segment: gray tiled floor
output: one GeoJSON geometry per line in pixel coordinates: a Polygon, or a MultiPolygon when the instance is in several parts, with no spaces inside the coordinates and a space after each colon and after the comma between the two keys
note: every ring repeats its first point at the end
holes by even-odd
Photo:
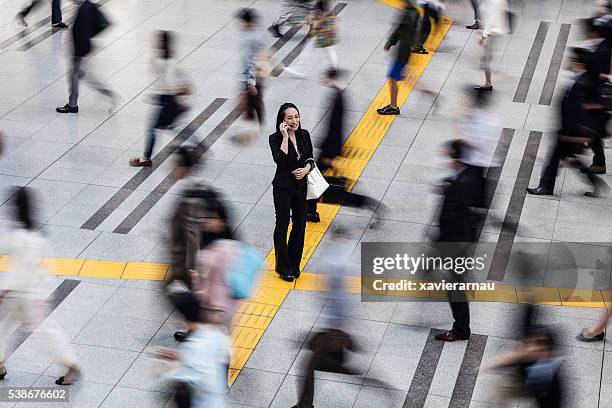
{"type": "MultiPolygon", "coordinates": [[[[5,135],[5,152],[0,161],[0,226],[11,226],[10,185],[31,185],[38,195],[34,207],[55,257],[167,262],[167,219],[181,186],[178,182],[127,235],[112,232],[172,170],[170,161],[160,166],[94,232],[79,227],[138,172],[126,163],[141,151],[151,114],[150,87],[155,79],[149,70],[154,30],[161,28],[177,31],[177,57],[196,87],[189,112],[180,119],[176,131],[159,132],[158,151],[217,97],[230,99],[191,138],[201,142],[234,106],[240,69],[238,24],[233,20],[236,8],[249,5],[262,11],[264,27],[272,21],[278,2],[274,0],[146,0],[130,5],[113,0],[102,6],[114,24],[96,39],[97,50],[90,62],[91,71],[114,86],[121,100],[113,112],[88,85],[82,87],[79,115],[61,116],[52,109],[66,102],[69,34],[60,31],[25,52],[16,49],[48,29],[46,25],[0,51],[0,129],[5,135]]],[[[453,122],[463,109],[462,93],[466,86],[483,81],[477,65],[480,54],[476,34],[462,28],[472,18],[468,3],[451,3],[447,11],[456,21],[418,83],[438,92],[437,98],[413,91],[354,188],[383,201],[389,211],[342,208],[333,225],[348,226],[355,249],[350,264],[359,264],[361,241],[421,241],[436,231],[438,180],[447,173],[441,145],[457,135],[453,122]],[[383,219],[380,230],[369,229],[373,217],[383,219]]],[[[73,386],[71,407],[163,407],[169,397],[168,386],[151,375],[154,347],[175,345],[171,334],[179,327],[175,314],[164,301],[157,283],[84,279],[48,319],[63,327],[83,364],[84,378],[73,386]]],[[[581,40],[574,19],[590,14],[591,5],[575,0],[510,1],[520,17],[513,37],[503,42],[503,72],[495,72],[493,106],[500,127],[515,129],[490,214],[504,218],[530,131],[544,131],[530,183],[537,183],[556,125],[556,101],[550,106],[538,104],[561,23],[573,24],[568,46],[581,40]],[[511,102],[540,21],[551,22],[525,103],[511,102]]],[[[341,407],[402,407],[430,328],[448,328],[452,320],[446,303],[360,303],[358,296],[350,301],[347,330],[357,338],[363,351],[348,358],[362,375],[352,376],[317,372],[316,406],[341,407]]],[[[265,135],[273,131],[277,105],[290,99],[300,107],[304,126],[318,142],[324,134],[329,116],[327,91],[317,83],[327,63],[322,52],[309,44],[292,65],[307,76],[303,80],[284,75],[267,81],[267,119],[262,136],[247,147],[231,144],[232,127],[212,146],[197,174],[226,193],[239,236],[265,254],[271,248],[274,217],[270,184],[274,169],[265,135]]],[[[293,405],[308,352],[304,342],[326,319],[325,294],[295,291],[289,294],[231,390],[232,407],[285,407],[293,405]]],[[[382,86],[389,58],[381,49],[396,11],[373,0],[350,0],[339,19],[341,29],[338,50],[346,74],[348,105],[346,131],[349,135],[382,86]]],[[[527,197],[522,208],[516,240],[607,242],[611,236],[610,195],[595,200],[583,197],[584,183],[574,171],[560,170],[554,197],[527,197]]],[[[562,323],[558,336],[565,355],[564,374],[570,406],[591,408],[612,405],[612,381],[607,373],[610,362],[610,344],[578,344],[574,337],[579,330],[592,324],[599,310],[539,306],[537,318],[540,323],[562,323]]],[[[11,373],[5,385],[49,387],[60,372],[37,331],[7,361],[11,373]]],[[[512,305],[476,304],[471,308],[474,333],[488,336],[483,361],[489,361],[512,344],[519,310],[512,305]]],[[[424,407],[449,407],[465,350],[465,344],[445,344],[424,407]]],[[[495,377],[479,375],[469,407],[493,408],[495,377]]],[[[0,42],[21,31],[11,20],[22,5],[18,0],[0,1],[0,42]]],[[[497,240],[499,225],[488,220],[481,240],[497,240]]],[[[278,52],[273,63],[280,61],[303,37],[301,32],[278,52]]],[[[48,16],[47,6],[33,11],[32,23],[48,16]]],[[[306,269],[317,272],[320,261],[316,250],[306,269]]],[[[568,76],[563,71],[556,86],[555,98],[568,76]]],[[[542,276],[543,283],[559,284],[553,274],[542,276]]],[[[268,46],[275,40],[265,34],[268,46]]],[[[507,282],[518,278],[509,272],[507,282]]]]}

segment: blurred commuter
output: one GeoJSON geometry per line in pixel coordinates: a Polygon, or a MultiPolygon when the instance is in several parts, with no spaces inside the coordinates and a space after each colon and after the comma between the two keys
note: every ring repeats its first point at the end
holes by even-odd
{"type": "Polygon", "coordinates": [[[246,119],[250,121],[257,120],[260,125],[265,122],[265,114],[263,98],[263,84],[258,81],[257,61],[263,50],[263,42],[260,35],[258,23],[259,17],[254,9],[244,8],[237,14],[242,26],[241,54],[244,67],[243,73],[244,77],[244,91],[241,102],[242,108],[246,113],[246,119]]]}
{"type": "MultiPolygon", "coordinates": [[[[340,156],[343,142],[344,132],[344,120],[346,108],[345,95],[344,90],[341,86],[339,79],[340,73],[337,69],[331,69],[328,70],[322,80],[322,84],[332,89],[332,101],[330,117],[325,138],[320,146],[320,153],[317,162],[317,166],[322,174],[331,167],[336,157],[340,156]]],[[[319,222],[320,218],[317,212],[317,200],[308,200],[307,220],[313,222],[319,222]]]]}
{"type": "MultiPolygon", "coordinates": [[[[62,20],[61,0],[52,0],[51,3],[52,12],[51,19],[51,24],[53,28],[57,28],[64,29],[68,27],[62,20]]],[[[32,0],[30,4],[22,9],[17,15],[16,18],[22,25],[27,27],[28,25],[25,19],[30,12],[35,8],[45,2],[42,0],[32,0]]]]}
{"type": "MultiPolygon", "coordinates": [[[[195,164],[194,153],[189,149],[182,147],[177,150],[175,157],[175,168],[171,174],[176,180],[183,180],[184,187],[171,219],[170,232],[170,241],[171,273],[168,283],[168,292],[179,291],[187,291],[192,288],[191,275],[196,268],[196,264],[198,253],[201,247],[220,237],[224,238],[231,237],[231,232],[226,211],[217,193],[193,175],[195,164]],[[204,225],[201,221],[205,217],[215,217],[221,220],[216,223],[212,220],[204,225]],[[203,231],[203,225],[211,227],[209,231],[203,231]]],[[[187,336],[186,331],[177,331],[174,336],[176,340],[183,341],[187,336]]]]}
{"type": "Polygon", "coordinates": [[[478,30],[482,28],[481,26],[480,7],[481,0],[470,0],[474,13],[475,22],[471,25],[466,26],[467,29],[478,30]]]}
{"type": "Polygon", "coordinates": [[[174,45],[173,34],[168,31],[159,31],[157,34],[157,48],[159,55],[153,58],[152,65],[154,71],[157,77],[157,80],[154,85],[154,93],[157,100],[158,108],[154,122],[147,135],[144,154],[142,157],[133,159],[129,162],[131,166],[141,167],[145,166],[149,167],[153,165],[152,158],[156,136],[156,130],[171,128],[179,116],[189,109],[182,99],[183,97],[191,94],[191,90],[184,72],[177,67],[174,57],[174,45]]]}
{"type": "MultiPolygon", "coordinates": [[[[463,251],[462,246],[476,241],[475,229],[476,217],[473,210],[481,196],[481,183],[480,176],[473,167],[465,163],[469,153],[470,148],[463,140],[453,140],[448,145],[448,154],[450,158],[451,174],[445,181],[443,192],[443,201],[439,221],[439,236],[437,240],[448,254],[452,256],[458,256],[463,251]]],[[[448,298],[454,322],[450,331],[436,335],[437,340],[451,342],[459,340],[467,340],[471,335],[469,306],[465,292],[461,290],[448,290],[448,298]]],[[[450,280],[461,280],[461,276],[452,270],[450,280]]]]}
{"type": "Polygon", "coordinates": [[[429,54],[428,50],[423,47],[428,38],[431,32],[432,20],[436,25],[437,30],[439,26],[441,14],[445,7],[441,0],[418,0],[419,5],[423,8],[423,16],[418,44],[412,51],[419,54],[429,54]]]}
{"type": "Polygon", "coordinates": [[[223,408],[227,407],[226,396],[228,388],[227,376],[231,353],[231,341],[225,326],[214,321],[215,310],[202,311],[197,299],[191,293],[187,293],[175,303],[178,310],[185,317],[190,333],[189,339],[182,344],[177,351],[167,348],[159,348],[156,356],[173,363],[164,369],[163,378],[173,382],[175,407],[180,408],[207,407],[223,408]]]}
{"type": "Polygon", "coordinates": [[[383,115],[400,115],[400,110],[398,103],[398,82],[403,80],[405,76],[405,70],[410,68],[408,66],[413,47],[416,43],[418,34],[417,29],[420,17],[416,7],[412,0],[404,0],[405,6],[395,27],[384,47],[384,51],[388,51],[395,46],[395,56],[388,74],[390,82],[390,104],[384,107],[377,109],[378,114],[383,115]]]}
{"type": "MultiPolygon", "coordinates": [[[[16,217],[20,224],[19,228],[8,236],[7,242],[10,246],[10,254],[12,258],[10,272],[3,276],[3,281],[0,287],[0,304],[6,314],[0,324],[0,380],[4,379],[7,374],[5,363],[7,358],[7,343],[12,333],[20,327],[29,331],[33,331],[38,328],[49,313],[45,290],[45,277],[41,272],[40,263],[46,254],[47,243],[44,237],[37,229],[31,212],[33,200],[28,188],[22,186],[17,190],[15,202],[16,217]]],[[[48,342],[57,362],[67,368],[66,373],[54,382],[58,385],[71,385],[79,372],[76,356],[63,333],[49,322],[45,322],[39,329],[43,338],[48,342]]]]}
{"type": "Polygon", "coordinates": [[[489,168],[498,166],[499,162],[495,156],[500,130],[497,119],[488,109],[490,96],[490,93],[479,89],[469,89],[469,103],[464,113],[457,122],[457,126],[462,139],[467,143],[467,152],[464,163],[470,167],[475,174],[475,180],[480,180],[480,185],[474,190],[479,192],[479,196],[474,205],[480,208],[488,208],[490,204],[487,200],[487,197],[493,197],[488,190],[486,175],[489,168]]]}
{"type": "Polygon", "coordinates": [[[276,262],[276,272],[281,279],[290,282],[299,277],[301,272],[300,267],[304,245],[306,218],[307,177],[314,164],[312,143],[309,132],[301,128],[301,119],[297,107],[291,103],[284,103],[279,109],[276,122],[276,132],[268,137],[273,159],[277,166],[274,178],[272,182],[276,220],[274,234],[274,243],[276,262]],[[287,243],[286,239],[291,215],[292,228],[287,243]]]}
{"type": "Polygon", "coordinates": [[[315,391],[315,371],[321,371],[353,375],[358,374],[356,370],[346,365],[347,353],[357,351],[357,346],[352,337],[342,329],[346,324],[346,318],[348,305],[345,284],[346,270],[353,248],[346,231],[341,227],[331,230],[329,245],[322,248],[322,270],[328,277],[328,290],[325,302],[325,312],[322,329],[315,333],[307,346],[311,353],[304,367],[304,375],[298,397],[298,404],[292,408],[312,408],[315,391]]]}
{"type": "Polygon", "coordinates": [[[511,371],[505,383],[500,384],[503,390],[497,402],[502,403],[522,397],[533,399],[539,408],[560,408],[563,402],[562,393],[563,389],[560,376],[561,357],[557,344],[555,334],[552,329],[544,326],[533,325],[525,329],[525,333],[516,347],[503,355],[496,361],[484,366],[481,371],[488,371],[504,369],[511,371]]]}
{"type": "Polygon", "coordinates": [[[325,49],[331,68],[338,68],[338,57],[335,45],[337,44],[337,33],[336,16],[333,14],[330,0],[319,0],[315,5],[311,32],[309,34],[315,37],[315,47],[325,49]]]}
{"type": "Polygon", "coordinates": [[[596,133],[593,129],[593,123],[586,110],[591,106],[599,106],[597,84],[593,82],[592,76],[586,70],[586,65],[590,52],[581,48],[575,48],[573,58],[570,62],[570,69],[576,74],[573,82],[566,91],[561,102],[561,127],[558,133],[557,140],[544,171],[537,188],[527,188],[528,193],[536,195],[552,195],[559,166],[561,160],[566,160],[570,166],[578,168],[580,172],[586,175],[594,190],[585,192],[585,196],[592,197],[597,197],[601,188],[607,187],[604,181],[594,174],[591,168],[587,166],[576,156],[582,153],[584,144],[590,142],[596,133]]]}
{"type": "Polygon", "coordinates": [[[509,34],[510,30],[509,23],[508,5],[507,0],[484,0],[483,4],[484,24],[482,34],[479,43],[483,48],[480,64],[480,69],[483,70],[485,77],[485,84],[474,88],[484,91],[493,91],[492,80],[492,70],[494,60],[496,60],[500,51],[500,43],[505,35],[509,34]]]}
{"type": "Polygon", "coordinates": [[[311,0],[283,0],[280,14],[275,19],[272,25],[268,29],[273,36],[277,38],[282,38],[283,36],[281,29],[286,25],[302,25],[307,23],[311,10],[311,0]]]}
{"type": "Polygon", "coordinates": [[[602,88],[607,85],[609,75],[611,70],[612,50],[612,34],[609,27],[610,23],[603,22],[597,19],[591,18],[584,21],[585,29],[587,38],[583,46],[591,51],[589,58],[587,58],[586,71],[590,75],[597,94],[586,111],[586,115],[590,118],[589,120],[593,125],[594,134],[591,143],[591,147],[594,154],[591,169],[595,174],[606,174],[606,163],[603,144],[603,139],[607,138],[607,125],[610,116],[605,106],[601,97],[602,88]]]}
{"type": "Polygon", "coordinates": [[[99,92],[110,100],[111,104],[111,112],[114,107],[116,102],[116,95],[104,84],[96,79],[87,69],[88,57],[92,49],[91,39],[97,35],[109,25],[109,23],[105,16],[101,12],[98,7],[88,0],[73,0],[78,6],[76,17],[72,28],[73,40],[73,48],[72,67],[69,76],[69,100],[66,105],[56,108],[56,111],[60,113],[78,113],[79,82],[83,77],[93,87],[99,92]]]}
{"type": "MultiPolygon", "coordinates": [[[[230,327],[236,308],[236,299],[233,298],[231,289],[227,283],[227,273],[240,254],[236,242],[229,239],[220,239],[212,242],[201,250],[198,256],[198,264],[196,269],[192,274],[192,290],[203,312],[209,314],[209,321],[230,327]]],[[[224,223],[218,217],[203,218],[205,232],[216,229],[209,223],[224,223]]]]}

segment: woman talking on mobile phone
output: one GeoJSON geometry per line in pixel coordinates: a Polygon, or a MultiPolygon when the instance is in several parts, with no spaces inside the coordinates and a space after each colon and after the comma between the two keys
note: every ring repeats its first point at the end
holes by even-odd
{"type": "Polygon", "coordinates": [[[273,158],[277,166],[274,178],[272,182],[274,203],[276,219],[274,234],[274,240],[276,267],[276,271],[281,279],[290,282],[299,277],[300,273],[300,263],[303,251],[306,219],[307,176],[314,165],[312,144],[309,132],[301,128],[299,111],[293,103],[284,103],[279,109],[276,122],[276,132],[269,137],[269,142],[273,158]],[[291,213],[292,229],[287,243],[287,234],[291,213]]]}

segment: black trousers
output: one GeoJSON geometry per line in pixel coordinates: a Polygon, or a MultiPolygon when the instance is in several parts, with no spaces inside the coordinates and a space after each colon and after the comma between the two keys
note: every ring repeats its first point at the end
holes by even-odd
{"type": "Polygon", "coordinates": [[[339,331],[334,330],[327,332],[319,332],[314,336],[319,338],[319,343],[313,351],[313,353],[305,368],[306,370],[299,395],[298,408],[313,408],[313,404],[315,389],[314,385],[315,381],[315,370],[335,373],[348,374],[352,375],[356,373],[344,366],[345,352],[347,345],[342,343],[350,337],[339,331]],[[339,337],[334,333],[340,333],[342,337],[339,337]]]}
{"type": "Polygon", "coordinates": [[[246,111],[246,116],[248,120],[253,120],[257,119],[259,124],[262,125],[265,121],[265,112],[263,98],[263,93],[264,89],[259,83],[256,86],[257,91],[257,95],[252,95],[247,88],[246,93],[247,102],[246,111]]]}
{"type": "Polygon", "coordinates": [[[452,330],[465,336],[470,336],[471,332],[470,327],[470,320],[469,305],[464,291],[448,291],[448,298],[451,310],[454,321],[452,330]]]}
{"type": "Polygon", "coordinates": [[[149,131],[145,146],[144,158],[150,161],[153,151],[156,137],[155,133],[156,129],[162,129],[170,127],[185,109],[177,102],[175,95],[160,95],[159,100],[160,107],[153,125],[149,131]]]}
{"type": "Polygon", "coordinates": [[[420,40],[419,44],[421,48],[426,41],[431,31],[431,22],[432,18],[437,24],[439,20],[439,14],[437,9],[433,8],[428,4],[425,4],[423,7],[424,13],[421,30],[420,40]]]}
{"type": "Polygon", "coordinates": [[[581,145],[577,143],[567,142],[558,140],[553,150],[540,180],[539,186],[550,191],[554,190],[556,178],[561,159],[572,158],[575,167],[577,167],[580,171],[586,175],[593,186],[597,182],[597,177],[590,168],[579,159],[575,157],[575,154],[579,154],[582,149],[581,145]]]}
{"type": "Polygon", "coordinates": [[[602,167],[606,165],[603,143],[603,139],[607,137],[607,125],[609,118],[609,113],[602,111],[592,112],[594,128],[596,134],[591,143],[590,142],[590,146],[594,154],[592,164],[595,166],[602,166],[602,167]]]}
{"type": "MultiPolygon", "coordinates": [[[[51,24],[57,24],[62,22],[61,0],[52,0],[52,11],[51,24]]],[[[27,6],[18,13],[24,18],[35,8],[44,2],[41,0],[33,0],[29,6],[27,6]]]]}
{"type": "Polygon", "coordinates": [[[273,186],[273,197],[275,209],[276,220],[274,232],[274,241],[276,265],[276,272],[281,275],[286,276],[296,275],[300,270],[300,266],[304,245],[304,241],[306,222],[306,199],[307,189],[305,184],[292,189],[273,186]],[[291,217],[292,227],[288,242],[287,235],[290,219],[291,217]]]}

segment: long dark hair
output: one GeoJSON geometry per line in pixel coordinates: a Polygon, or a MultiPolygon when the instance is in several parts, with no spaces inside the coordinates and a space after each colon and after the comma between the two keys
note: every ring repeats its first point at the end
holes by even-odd
{"type": "Polygon", "coordinates": [[[292,103],[283,103],[280,107],[277,115],[276,124],[276,132],[280,134],[280,124],[284,121],[286,109],[293,108],[298,112],[298,115],[300,115],[300,120],[298,128],[296,132],[296,134],[301,133],[301,116],[298,108],[292,103]]]}
{"type": "Polygon", "coordinates": [[[16,192],[15,199],[16,212],[17,220],[22,223],[22,226],[26,229],[33,230],[35,226],[33,220],[31,212],[31,193],[29,188],[25,187],[18,187],[16,192]]]}
{"type": "Polygon", "coordinates": [[[160,30],[159,33],[160,49],[162,53],[162,58],[167,60],[173,58],[173,36],[171,32],[164,30],[160,30]]]}

